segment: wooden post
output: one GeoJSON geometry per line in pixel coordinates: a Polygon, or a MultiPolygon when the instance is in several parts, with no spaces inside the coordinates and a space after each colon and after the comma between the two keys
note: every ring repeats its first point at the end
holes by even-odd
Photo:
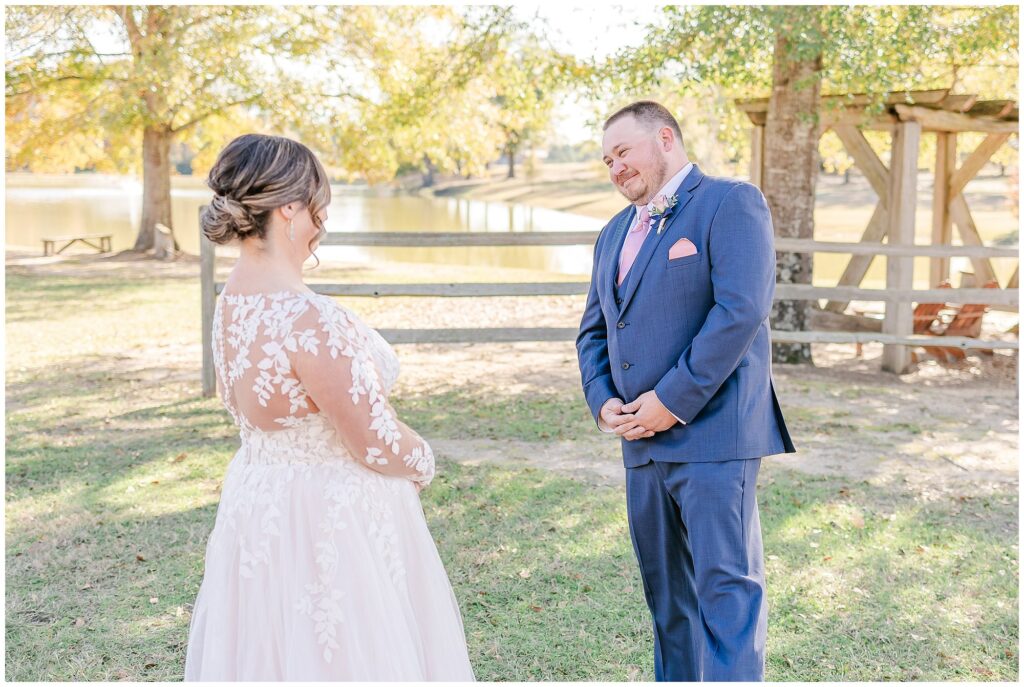
{"type": "MultiPolygon", "coordinates": [[[[893,133],[892,156],[890,167],[888,245],[914,245],[915,217],[917,197],[917,166],[921,129],[920,122],[911,120],[898,123],[893,133]]],[[[886,303],[883,333],[905,337],[913,333],[913,304],[908,301],[886,303]]],[[[886,280],[887,289],[913,289],[913,257],[887,257],[886,280]]],[[[882,363],[883,370],[901,374],[907,371],[911,363],[909,347],[900,345],[884,345],[882,363]]]]}
{"type": "Polygon", "coordinates": [[[154,233],[154,258],[161,260],[169,260],[173,258],[175,253],[173,232],[170,228],[159,222],[155,224],[154,233]]]}
{"type": "Polygon", "coordinates": [[[764,169],[765,133],[765,125],[754,125],[752,130],[751,139],[750,182],[759,188],[763,189],[764,169]]]}
{"type": "MultiPolygon", "coordinates": [[[[950,245],[952,241],[952,223],[949,210],[950,192],[950,180],[956,168],[956,152],[957,134],[948,132],[936,132],[936,150],[932,216],[932,245],[950,245]]],[[[930,260],[930,271],[929,286],[934,287],[950,277],[950,259],[946,257],[937,257],[930,260]]]]}
{"type": "Polygon", "coordinates": [[[200,228],[200,267],[201,289],[202,345],[202,394],[206,397],[212,397],[216,391],[216,383],[212,353],[213,349],[213,338],[212,333],[214,312],[216,303],[215,274],[215,268],[216,246],[206,238],[200,228]]]}

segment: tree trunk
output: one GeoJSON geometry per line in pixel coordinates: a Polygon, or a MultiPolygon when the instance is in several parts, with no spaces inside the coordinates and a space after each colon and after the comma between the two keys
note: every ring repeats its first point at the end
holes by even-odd
{"type": "MultiPolygon", "coordinates": [[[[814,212],[819,133],[818,112],[821,78],[821,55],[790,57],[787,37],[804,28],[819,32],[820,8],[812,7],[788,7],[793,25],[789,31],[778,30],[774,48],[773,83],[765,129],[765,166],[763,190],[770,208],[776,235],[781,237],[812,239],[814,235],[814,212]]],[[[809,327],[814,301],[775,301],[771,316],[772,327],[781,331],[806,331],[809,327]]],[[[778,283],[812,284],[812,254],[779,252],[777,256],[776,277],[778,283]]],[[[783,363],[812,363],[810,344],[774,344],[772,361],[783,363]]]]}
{"type": "Polygon", "coordinates": [[[511,179],[515,178],[515,157],[517,149],[517,145],[510,135],[506,145],[506,152],[508,160],[508,169],[507,178],[511,179]]]}
{"type": "Polygon", "coordinates": [[[424,188],[428,188],[434,186],[436,182],[436,174],[438,169],[428,154],[424,153],[423,156],[423,161],[425,170],[422,184],[424,188]]]}
{"type": "MultiPolygon", "coordinates": [[[[169,156],[173,133],[161,127],[150,126],[145,129],[143,135],[143,202],[141,223],[134,248],[135,251],[146,251],[152,249],[155,243],[155,225],[159,223],[173,229],[171,214],[170,161],[169,156]]],[[[179,248],[175,239],[175,249],[179,248]]]]}

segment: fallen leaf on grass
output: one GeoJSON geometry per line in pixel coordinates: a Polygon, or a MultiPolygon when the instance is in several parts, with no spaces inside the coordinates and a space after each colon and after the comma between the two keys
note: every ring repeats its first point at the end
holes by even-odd
{"type": "Polygon", "coordinates": [[[183,461],[187,457],[187,453],[183,452],[172,458],[168,459],[168,463],[178,463],[183,461]]]}
{"type": "Polygon", "coordinates": [[[863,516],[858,512],[854,512],[851,517],[851,525],[858,529],[863,529],[865,526],[865,521],[863,516]]]}
{"type": "Polygon", "coordinates": [[[145,562],[147,560],[146,559],[141,553],[137,553],[136,556],[136,560],[141,562],[145,562]]]}
{"type": "Polygon", "coordinates": [[[92,585],[89,583],[87,583],[83,586],[79,587],[79,591],[84,591],[92,588],[92,585]]]}
{"type": "Polygon", "coordinates": [[[79,617],[75,620],[74,624],[76,627],[80,627],[84,626],[86,622],[84,618],[79,617]]]}
{"type": "Polygon", "coordinates": [[[520,578],[525,579],[529,579],[531,576],[531,571],[527,569],[522,569],[518,574],[520,578]]]}
{"type": "Polygon", "coordinates": [[[530,607],[532,611],[536,612],[540,612],[543,611],[543,608],[539,606],[533,605],[530,606],[530,607]]]}
{"type": "Polygon", "coordinates": [[[149,603],[153,604],[157,604],[159,600],[158,597],[152,597],[149,599],[149,603]]]}

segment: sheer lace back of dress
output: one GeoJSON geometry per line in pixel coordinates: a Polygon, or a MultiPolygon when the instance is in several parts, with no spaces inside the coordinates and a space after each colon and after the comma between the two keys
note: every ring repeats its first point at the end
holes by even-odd
{"type": "Polygon", "coordinates": [[[254,435],[304,426],[311,417],[323,424],[326,417],[353,458],[363,461],[388,474],[406,474],[416,481],[430,481],[435,463],[429,447],[414,431],[403,429],[386,398],[398,376],[398,357],[380,335],[330,298],[310,293],[281,292],[240,295],[221,293],[214,317],[214,360],[223,401],[242,432],[243,441],[254,435]]]}

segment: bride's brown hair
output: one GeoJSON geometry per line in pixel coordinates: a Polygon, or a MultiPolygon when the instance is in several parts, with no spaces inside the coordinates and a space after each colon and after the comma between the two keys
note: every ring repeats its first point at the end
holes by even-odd
{"type": "Polygon", "coordinates": [[[309,148],[288,138],[258,134],[246,134],[234,139],[221,151],[207,178],[207,184],[216,195],[200,216],[201,230],[210,241],[222,244],[238,239],[265,238],[268,218],[273,210],[293,202],[299,202],[307,207],[321,234],[310,243],[310,247],[325,233],[318,217],[331,201],[331,190],[325,169],[309,148]]]}

